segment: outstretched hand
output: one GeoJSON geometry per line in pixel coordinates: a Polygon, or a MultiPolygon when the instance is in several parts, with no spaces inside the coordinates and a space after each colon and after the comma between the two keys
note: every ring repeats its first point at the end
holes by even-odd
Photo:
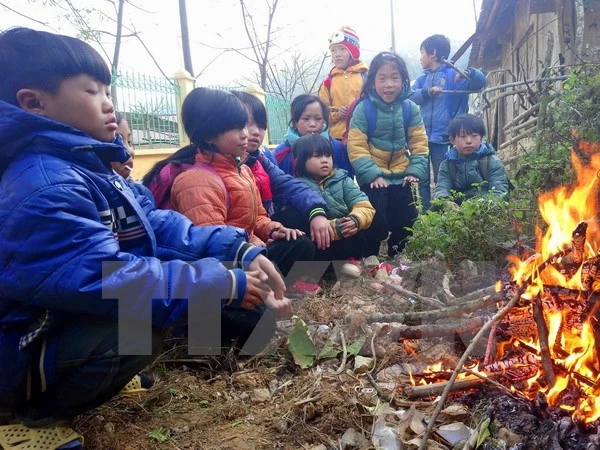
{"type": "Polygon", "coordinates": [[[265,275],[265,280],[268,286],[273,291],[275,299],[282,299],[286,290],[284,280],[271,261],[260,253],[250,264],[249,267],[250,271],[257,271],[265,275]]]}
{"type": "Polygon", "coordinates": [[[281,320],[289,319],[293,314],[293,308],[290,300],[284,297],[280,299],[276,299],[271,292],[267,297],[264,302],[267,307],[268,308],[273,311],[278,319],[281,320]]]}
{"type": "Polygon", "coordinates": [[[310,226],[311,240],[314,241],[318,249],[323,250],[328,249],[334,237],[334,234],[329,223],[329,220],[325,216],[319,215],[311,219],[310,226]]]}

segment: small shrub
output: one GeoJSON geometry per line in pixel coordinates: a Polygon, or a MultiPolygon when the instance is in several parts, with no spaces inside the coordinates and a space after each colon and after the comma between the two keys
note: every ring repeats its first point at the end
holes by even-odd
{"type": "MultiPolygon", "coordinates": [[[[508,203],[491,192],[464,200],[460,206],[449,200],[432,200],[433,209],[419,216],[411,230],[412,234],[404,250],[404,255],[413,260],[423,260],[435,256],[438,252],[443,254],[451,268],[457,266],[462,260],[503,262],[505,253],[500,245],[509,240],[516,240],[516,235],[513,224],[514,215],[508,203]]],[[[461,194],[454,194],[456,199],[461,194]]]]}

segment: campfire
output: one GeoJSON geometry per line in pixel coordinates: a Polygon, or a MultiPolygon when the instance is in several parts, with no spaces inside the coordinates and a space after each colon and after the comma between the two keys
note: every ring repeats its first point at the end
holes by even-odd
{"type": "MultiPolygon", "coordinates": [[[[598,213],[598,185],[600,173],[600,153],[594,153],[585,161],[572,154],[573,166],[577,176],[574,185],[560,187],[539,197],[539,208],[546,225],[537,229],[535,251],[511,258],[511,280],[500,286],[499,306],[507,305],[509,297],[515,298],[507,312],[491,329],[485,357],[462,371],[451,390],[473,388],[485,379],[493,380],[513,392],[533,400],[544,396],[548,405],[567,411],[576,423],[591,423],[600,418],[600,327],[597,300],[600,295],[600,236],[598,213]]],[[[439,380],[450,378],[450,372],[441,371],[439,367],[431,367],[426,371],[412,376],[414,387],[407,392],[414,398],[440,394],[445,383],[439,380]]]]}

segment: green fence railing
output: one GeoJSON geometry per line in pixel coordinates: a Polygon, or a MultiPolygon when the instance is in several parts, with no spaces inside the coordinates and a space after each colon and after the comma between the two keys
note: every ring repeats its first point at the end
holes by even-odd
{"type": "Polygon", "coordinates": [[[133,142],[137,149],[147,149],[179,146],[177,103],[180,94],[178,85],[174,80],[132,72],[123,72],[114,76],[112,82],[116,89],[116,106],[119,111],[126,114],[132,133],[133,142]]]}
{"type": "Polygon", "coordinates": [[[290,102],[286,100],[266,95],[266,105],[268,122],[269,142],[271,144],[276,145],[284,141],[283,140],[288,128],[290,117],[290,102]]]}

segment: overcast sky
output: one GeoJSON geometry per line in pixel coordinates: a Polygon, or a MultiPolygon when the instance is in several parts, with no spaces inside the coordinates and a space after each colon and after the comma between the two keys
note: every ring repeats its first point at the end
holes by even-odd
{"type": "MultiPolygon", "coordinates": [[[[287,51],[300,51],[309,58],[320,58],[328,47],[328,38],[339,26],[346,25],[355,29],[359,35],[363,57],[368,62],[376,52],[390,49],[391,42],[390,0],[279,0],[273,27],[278,30],[272,55],[276,56],[287,51]]],[[[236,52],[226,52],[219,56],[220,48],[248,48],[248,42],[241,19],[239,0],[186,0],[194,70],[196,75],[203,70],[199,80],[202,84],[231,84],[240,79],[240,74],[255,70],[254,66],[236,52]]],[[[396,49],[403,57],[417,58],[420,42],[429,35],[439,33],[447,35],[453,42],[453,51],[475,31],[475,9],[479,15],[481,0],[392,0],[394,4],[394,18],[396,49]]],[[[125,7],[125,24],[136,28],[165,73],[171,75],[184,64],[180,48],[180,32],[178,0],[127,0],[143,9],[138,9],[127,3],[125,7]]],[[[0,30],[17,25],[74,35],[74,31],[55,8],[42,6],[44,0],[0,0],[0,30]],[[3,4],[49,25],[44,26],[3,8],[3,4]]],[[[133,69],[144,73],[158,73],[152,61],[135,38],[126,38],[121,51],[121,67],[133,69]]],[[[246,0],[249,9],[253,12],[258,30],[263,31],[266,24],[267,10],[265,0],[246,0]]],[[[111,11],[108,0],[72,0],[75,5],[93,5],[111,11]]],[[[114,40],[107,36],[103,41],[107,53],[112,57],[114,40]]],[[[114,24],[98,22],[98,28],[114,31],[114,24]]]]}

